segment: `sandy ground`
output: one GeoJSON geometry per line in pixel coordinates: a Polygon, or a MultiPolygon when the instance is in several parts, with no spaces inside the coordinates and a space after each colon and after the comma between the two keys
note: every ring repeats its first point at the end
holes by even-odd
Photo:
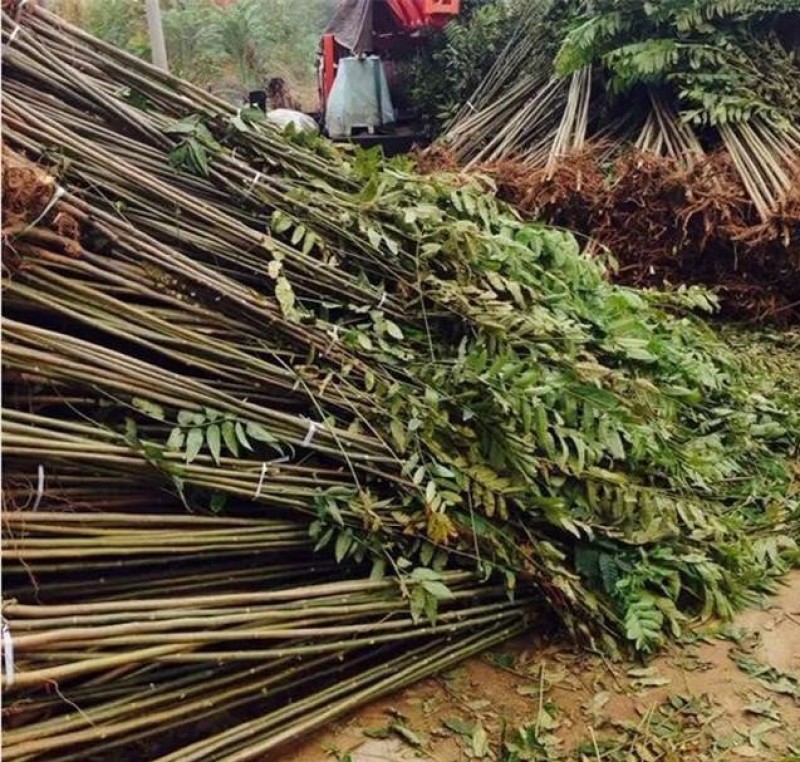
{"type": "Polygon", "coordinates": [[[274,758],[280,762],[400,762],[425,759],[437,762],[459,762],[470,759],[509,760],[507,744],[515,728],[533,728],[543,750],[517,759],[651,760],[800,760],[800,572],[794,572],[776,596],[759,609],[744,612],[731,625],[700,628],[690,642],[678,645],[648,663],[612,663],[600,656],[575,653],[568,645],[527,637],[367,706],[274,758]]]}

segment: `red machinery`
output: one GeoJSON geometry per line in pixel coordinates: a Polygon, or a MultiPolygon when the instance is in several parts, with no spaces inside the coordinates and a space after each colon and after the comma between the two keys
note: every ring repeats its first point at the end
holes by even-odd
{"type": "Polygon", "coordinates": [[[424,42],[425,33],[442,28],[461,12],[461,0],[342,0],[321,40],[319,81],[321,110],[324,115],[336,76],[338,60],[346,56],[377,55],[382,59],[391,91],[395,85],[394,78],[393,61],[401,58],[424,42]]]}

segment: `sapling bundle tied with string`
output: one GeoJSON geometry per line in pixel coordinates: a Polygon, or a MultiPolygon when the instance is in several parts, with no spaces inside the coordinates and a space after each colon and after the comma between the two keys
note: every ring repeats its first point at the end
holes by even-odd
{"type": "Polygon", "coordinates": [[[93,759],[126,749],[145,759],[253,760],[369,699],[432,673],[537,623],[557,624],[587,645],[653,652],[698,616],[727,615],[771,587],[796,557],[798,506],[790,460],[799,433],[796,411],[759,392],[721,340],[691,313],[714,301],[699,289],[663,295],[611,285],[601,260],[586,258],[570,233],[522,221],[482,180],[417,175],[406,160],[384,161],[372,153],[338,152],[317,137],[282,135],[249,110],[239,110],[68,25],[43,9],[4,7],[4,437],[5,516],[3,613],[15,655],[4,671],[4,753],[11,759],[93,759]]]}

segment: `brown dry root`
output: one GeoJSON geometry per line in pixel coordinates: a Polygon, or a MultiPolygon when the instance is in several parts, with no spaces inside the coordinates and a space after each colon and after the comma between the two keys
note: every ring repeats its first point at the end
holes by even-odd
{"type": "Polygon", "coordinates": [[[606,146],[595,145],[561,159],[551,171],[536,169],[509,160],[479,169],[496,181],[499,194],[526,214],[591,238],[612,252],[621,266],[615,276],[618,281],[641,286],[700,284],[715,288],[721,296],[723,313],[730,318],[787,323],[800,321],[800,191],[765,224],[759,217],[725,152],[714,153],[688,170],[672,159],[630,151],[610,162],[606,146]]]}
{"type": "Polygon", "coordinates": [[[436,144],[434,144],[424,149],[414,148],[411,153],[412,158],[418,171],[424,174],[429,174],[437,172],[461,172],[461,167],[455,153],[446,147],[436,144]]]}
{"type": "Polygon", "coordinates": [[[3,232],[33,222],[45,209],[55,190],[55,180],[35,165],[15,152],[3,146],[2,155],[2,194],[3,232]]]}
{"type": "Polygon", "coordinates": [[[49,248],[78,257],[82,249],[78,243],[80,229],[76,219],[64,211],[59,211],[57,202],[48,210],[57,186],[54,178],[23,156],[3,146],[2,153],[2,221],[3,265],[5,274],[13,272],[21,266],[25,257],[39,254],[49,248]]]}

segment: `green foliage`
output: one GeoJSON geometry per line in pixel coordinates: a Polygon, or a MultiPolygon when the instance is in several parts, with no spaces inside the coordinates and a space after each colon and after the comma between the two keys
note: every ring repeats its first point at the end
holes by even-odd
{"type": "Polygon", "coordinates": [[[556,70],[565,76],[589,64],[606,70],[610,92],[622,94],[641,86],[668,88],[677,96],[686,119],[699,123],[722,124],[747,121],[758,114],[776,123],[797,118],[800,113],[791,53],[779,40],[777,33],[784,21],[800,11],[798,0],[701,0],[669,0],[665,2],[630,3],[619,0],[601,0],[586,7],[577,6],[579,14],[566,38],[556,59],[556,70]]]}
{"type": "MultiPolygon", "coordinates": [[[[671,318],[661,310],[713,309],[714,300],[697,289],[669,295],[640,293],[608,285],[601,262],[584,260],[570,235],[518,221],[492,199],[469,187],[454,189],[433,178],[423,181],[365,162],[359,168],[374,186],[370,200],[408,230],[426,230],[427,266],[434,269],[452,257],[462,258],[478,280],[457,284],[428,275],[429,295],[441,304],[455,306],[477,331],[451,344],[437,344],[435,361],[428,361],[425,339],[404,327],[405,345],[397,348],[378,337],[380,321],[363,321],[360,349],[388,364],[401,364],[425,385],[423,395],[397,383],[383,397],[388,435],[407,461],[404,471],[423,494],[427,509],[451,524],[434,542],[444,542],[452,530],[476,533],[493,565],[518,569],[522,564],[566,574],[570,559],[564,538],[578,547],[574,565],[583,589],[566,594],[591,609],[613,611],[631,644],[648,652],[682,632],[688,612],[729,616],[754,589],[766,589],[782,563],[768,562],[757,544],[737,539],[740,525],[768,527],[777,505],[793,480],[789,470],[774,471],[774,443],[796,443],[799,430],[789,410],[774,408],[749,386],[735,360],[706,328],[688,317],[671,318]],[[548,528],[549,540],[525,547],[513,529],[532,522],[548,528]],[[767,489],[753,503],[755,482],[767,489]],[[418,352],[411,351],[416,336],[421,342],[418,352]]],[[[387,234],[372,226],[368,239],[380,247],[387,234]]],[[[794,544],[773,547],[775,559],[786,559],[794,544]]],[[[554,606],[564,592],[553,593],[554,606]]]]}
{"type": "MultiPolygon", "coordinates": [[[[251,421],[242,421],[211,408],[204,408],[202,412],[184,410],[178,411],[174,426],[171,430],[164,446],[165,451],[182,453],[187,464],[192,463],[206,448],[217,466],[223,454],[237,459],[243,451],[254,452],[256,442],[264,443],[274,446],[280,441],[261,425],[251,421]]],[[[282,454],[280,447],[274,448],[282,454]]]]}
{"type": "Polygon", "coordinates": [[[458,108],[476,88],[491,66],[500,50],[506,44],[513,17],[507,4],[491,2],[475,2],[466,6],[461,16],[452,22],[441,32],[431,35],[428,43],[408,65],[409,94],[413,104],[434,129],[449,120],[458,108]]]}
{"type": "Polygon", "coordinates": [[[176,136],[179,141],[170,154],[170,162],[173,166],[197,175],[208,176],[209,172],[209,152],[219,151],[221,147],[213,137],[211,133],[198,117],[193,116],[165,127],[164,130],[167,134],[176,136]]]}
{"type": "Polygon", "coordinates": [[[92,34],[116,46],[142,57],[150,57],[150,45],[143,5],[129,0],[93,0],[85,5],[82,19],[86,29],[92,34]]]}
{"type": "MultiPolygon", "coordinates": [[[[222,6],[211,0],[173,0],[162,7],[162,19],[169,64],[172,72],[193,82],[213,88],[235,88],[235,100],[240,100],[248,90],[263,87],[269,77],[281,76],[304,97],[312,98],[316,88],[314,62],[320,36],[335,4],[334,0],[307,0],[301,3],[284,0],[242,0],[222,6]]],[[[138,56],[150,58],[150,50],[144,6],[135,0],[86,0],[78,14],[67,0],[60,0],[55,9],[94,35],[138,56]]]]}
{"type": "Polygon", "coordinates": [[[178,76],[203,84],[210,83],[219,76],[226,60],[224,44],[220,26],[221,12],[218,6],[210,0],[181,0],[181,2],[173,4],[163,10],[162,19],[170,69],[178,76]]]}

